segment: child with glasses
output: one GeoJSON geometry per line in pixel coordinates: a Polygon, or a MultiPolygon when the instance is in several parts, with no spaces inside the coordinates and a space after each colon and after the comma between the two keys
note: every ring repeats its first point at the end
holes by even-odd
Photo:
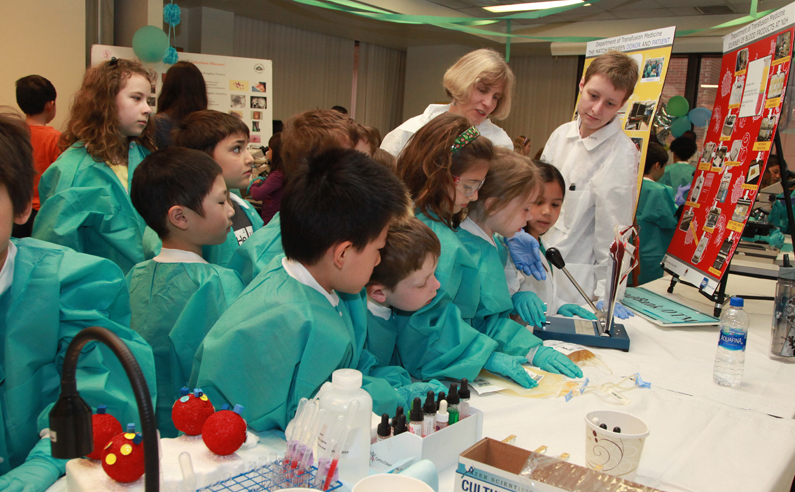
{"type": "Polygon", "coordinates": [[[414,201],[416,216],[435,233],[441,244],[441,253],[434,273],[441,286],[430,303],[413,313],[397,311],[397,349],[401,364],[416,378],[427,380],[435,377],[474,378],[482,367],[510,378],[527,388],[534,384],[521,365],[527,354],[540,343],[529,331],[515,323],[511,326],[489,324],[477,313],[481,292],[478,265],[455,232],[464,217],[464,209],[478,197],[478,191],[486,178],[494,152],[491,142],[483,136],[462,116],[446,113],[436,117],[415,134],[400,155],[398,166],[399,175],[406,184],[414,201]]]}

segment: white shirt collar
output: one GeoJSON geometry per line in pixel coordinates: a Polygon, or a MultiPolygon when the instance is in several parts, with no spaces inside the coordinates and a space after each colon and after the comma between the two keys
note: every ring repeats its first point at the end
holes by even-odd
{"type": "Polygon", "coordinates": [[[300,283],[317,291],[326,297],[332,306],[336,308],[339,303],[339,296],[334,292],[329,293],[323,288],[306,268],[304,265],[299,262],[288,260],[285,256],[282,259],[282,265],[288,275],[300,283]]]}
{"type": "Polygon", "coordinates": [[[493,238],[484,232],[481,227],[474,222],[471,218],[468,217],[461,222],[460,227],[470,233],[487,241],[496,248],[496,244],[493,238]]]}
{"type": "Polygon", "coordinates": [[[392,309],[377,303],[368,297],[367,300],[367,307],[370,313],[375,316],[382,319],[387,320],[391,319],[392,313],[392,309]]]}
{"type": "Polygon", "coordinates": [[[577,120],[571,126],[567,135],[568,138],[575,138],[581,140],[587,151],[590,151],[594,149],[617,132],[621,131],[620,124],[620,120],[616,115],[607,125],[597,130],[589,136],[584,138],[580,137],[579,129],[581,124],[581,118],[578,116],[577,120]]]}
{"type": "Polygon", "coordinates": [[[0,295],[4,294],[10,287],[13,281],[15,258],[17,252],[17,248],[13,242],[9,240],[7,251],[7,256],[4,264],[2,270],[0,270],[0,295]]]}
{"type": "Polygon", "coordinates": [[[201,256],[189,251],[169,248],[161,248],[160,254],[153,258],[153,261],[160,263],[209,263],[201,257],[201,256]]]}
{"type": "Polygon", "coordinates": [[[646,180],[654,182],[654,180],[652,180],[652,179],[645,176],[644,175],[643,180],[646,180]]]}
{"type": "Polygon", "coordinates": [[[250,204],[244,199],[239,196],[235,193],[230,192],[229,194],[230,198],[234,201],[242,208],[246,208],[246,209],[250,208],[250,204]]]}

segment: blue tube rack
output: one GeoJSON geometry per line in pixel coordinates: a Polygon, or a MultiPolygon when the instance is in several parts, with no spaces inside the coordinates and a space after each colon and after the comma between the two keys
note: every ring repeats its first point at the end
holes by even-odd
{"type": "MultiPolygon", "coordinates": [[[[264,464],[260,467],[200,489],[199,492],[273,492],[287,488],[296,487],[312,488],[317,471],[317,467],[312,467],[306,472],[297,477],[286,478],[280,476],[282,472],[282,465],[280,461],[264,464]]],[[[336,480],[328,490],[339,489],[343,484],[336,480]]]]}

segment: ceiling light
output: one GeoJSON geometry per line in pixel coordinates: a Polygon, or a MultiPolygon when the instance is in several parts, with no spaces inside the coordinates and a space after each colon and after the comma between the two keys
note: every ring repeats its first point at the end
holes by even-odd
{"type": "Polygon", "coordinates": [[[719,85],[715,84],[716,85],[709,84],[701,84],[700,86],[701,88],[710,89],[717,89],[719,85]]]}
{"type": "Polygon", "coordinates": [[[526,11],[549,9],[584,3],[583,0],[553,0],[549,1],[517,4],[483,7],[486,10],[495,13],[526,11]]]}

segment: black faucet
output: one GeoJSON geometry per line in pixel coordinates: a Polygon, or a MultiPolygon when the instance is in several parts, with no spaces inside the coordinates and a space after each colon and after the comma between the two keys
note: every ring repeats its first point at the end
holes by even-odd
{"type": "Polygon", "coordinates": [[[61,391],[58,399],[49,414],[52,457],[62,459],[78,458],[93,452],[92,424],[92,410],[79,395],[76,386],[76,374],[77,362],[82,349],[89,341],[98,341],[108,346],[120,361],[130,381],[139,411],[144,441],[145,492],[158,492],[160,480],[158,447],[155,416],[147,384],[139,365],[129,349],[121,339],[108,329],[99,327],[89,327],[80,331],[72,340],[68,346],[62,368],[61,391]]]}

